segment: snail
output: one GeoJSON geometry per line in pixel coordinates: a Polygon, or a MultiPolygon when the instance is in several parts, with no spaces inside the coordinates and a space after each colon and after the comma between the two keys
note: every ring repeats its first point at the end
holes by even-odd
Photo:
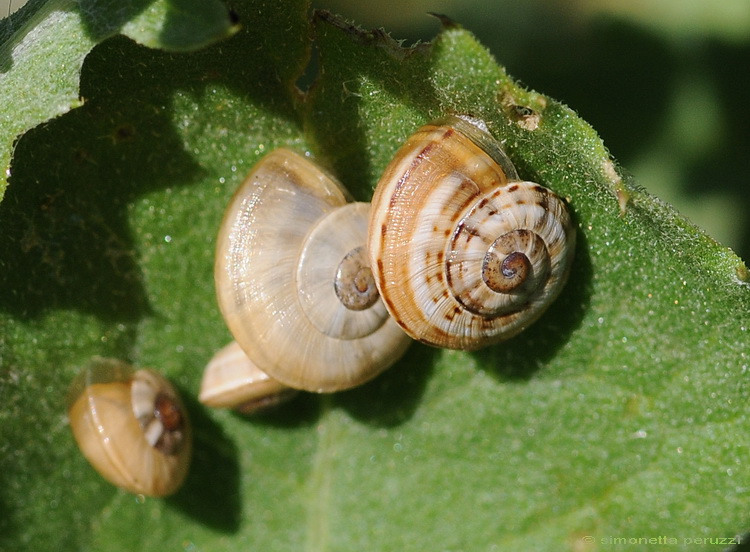
{"type": "Polygon", "coordinates": [[[245,414],[252,414],[278,405],[292,398],[298,392],[271,378],[257,367],[247,356],[235,340],[215,354],[204,371],[199,398],[201,403],[214,408],[230,408],[245,414]]]}
{"type": "Polygon", "coordinates": [[[184,406],[171,384],[156,372],[146,369],[134,370],[130,365],[115,359],[95,357],[73,382],[68,398],[68,414],[71,428],[78,446],[91,465],[109,482],[132,493],[153,496],[164,496],[174,493],[182,484],[188,471],[192,447],[191,429],[184,406]]]}
{"type": "Polygon", "coordinates": [[[569,275],[575,244],[575,231],[565,203],[550,190],[536,183],[521,181],[509,158],[481,120],[455,116],[423,126],[400,148],[378,182],[372,201],[368,246],[374,279],[389,312],[410,336],[429,345],[470,351],[512,337],[537,320],[559,294],[569,275]]]}
{"type": "Polygon", "coordinates": [[[371,379],[393,364],[405,351],[411,341],[389,316],[374,284],[365,247],[368,221],[369,203],[349,202],[349,195],[339,183],[311,161],[287,149],[277,149],[261,159],[234,195],[227,209],[218,235],[215,266],[215,281],[218,304],[230,332],[251,361],[271,378],[289,387],[314,392],[331,392],[353,387],[371,379]]]}

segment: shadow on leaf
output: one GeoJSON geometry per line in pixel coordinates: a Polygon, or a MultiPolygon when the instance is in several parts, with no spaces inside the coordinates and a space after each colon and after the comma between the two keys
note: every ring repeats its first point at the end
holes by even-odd
{"type": "Polygon", "coordinates": [[[127,218],[129,205],[137,195],[178,181],[189,182],[197,170],[189,158],[180,154],[181,148],[166,117],[148,115],[121,104],[117,106],[107,103],[80,109],[30,132],[20,140],[15,155],[12,183],[0,208],[4,229],[0,244],[2,298],[0,308],[22,318],[34,317],[49,309],[71,308],[94,314],[104,320],[137,320],[150,311],[127,218]]]}
{"type": "Polygon", "coordinates": [[[369,383],[337,395],[336,402],[346,410],[353,418],[370,425],[384,427],[394,427],[406,422],[412,417],[420,402],[428,380],[433,371],[439,350],[414,343],[402,359],[385,372],[369,383]]]}
{"type": "Polygon", "coordinates": [[[235,416],[250,423],[279,428],[292,428],[312,426],[316,423],[320,415],[320,397],[312,393],[300,392],[289,400],[252,414],[243,414],[235,412],[235,416]]]}
{"type": "Polygon", "coordinates": [[[225,435],[222,428],[207,416],[201,405],[188,393],[181,389],[180,393],[184,400],[192,422],[194,439],[192,464],[184,485],[178,493],[166,499],[168,503],[198,521],[215,529],[228,533],[236,532],[239,528],[242,517],[242,502],[240,494],[240,476],[237,450],[234,441],[225,435]]]}

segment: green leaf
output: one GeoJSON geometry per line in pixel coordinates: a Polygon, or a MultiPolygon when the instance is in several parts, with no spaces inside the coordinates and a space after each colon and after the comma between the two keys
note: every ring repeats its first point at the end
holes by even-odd
{"type": "MultiPolygon", "coordinates": [[[[612,539],[674,538],[669,550],[719,550],[706,539],[732,536],[745,530],[750,473],[744,468],[750,425],[746,412],[750,295],[746,267],[737,257],[622,176],[593,129],[557,101],[518,86],[468,31],[448,22],[432,44],[405,49],[381,31],[365,32],[324,13],[308,19],[306,2],[233,2],[242,29],[233,38],[189,54],[166,53],[114,36],[70,59],[85,59],[78,84],[73,66],[55,108],[38,101],[20,125],[2,127],[3,137],[35,126],[15,143],[10,183],[0,214],[0,549],[113,550],[630,550],[643,547],[612,539]],[[563,295],[537,323],[513,340],[475,353],[443,351],[415,344],[400,363],[368,385],[332,396],[303,395],[277,412],[253,419],[204,408],[195,401],[204,364],[230,338],[216,307],[212,279],[213,244],[224,206],[255,160],[280,145],[310,153],[340,177],[359,199],[367,199],[394,151],[420,124],[450,111],[481,116],[506,148],[523,177],[544,184],[568,199],[578,227],[575,267],[563,295]],[[160,369],[182,389],[195,427],[195,459],[183,490],[166,500],[135,497],[108,485],[82,458],[67,427],[64,392],[80,366],[97,353],[160,369]],[[311,35],[315,34],[317,79],[306,97],[294,87],[309,61],[311,35]],[[80,94],[86,103],[60,117],[80,94]]],[[[77,10],[32,12],[31,6],[14,20],[39,23],[25,34],[41,33],[52,17],[81,18],[77,10]]],[[[12,59],[6,73],[33,90],[35,62],[12,59]]],[[[56,29],[45,38],[65,53],[79,47],[56,29]]],[[[127,29],[129,24],[102,10],[102,27],[127,29]]],[[[62,64],[44,70],[56,80],[62,64]]]]}
{"type": "Polygon", "coordinates": [[[731,0],[718,4],[702,1],[692,1],[666,0],[656,3],[632,3],[607,0],[592,1],[586,0],[580,5],[584,13],[589,11],[592,15],[611,14],[626,20],[632,20],[656,30],[664,35],[670,35],[680,39],[693,36],[700,36],[740,43],[746,41],[750,27],[750,6],[741,0],[731,0]]]}
{"type": "Polygon", "coordinates": [[[0,110],[0,166],[4,169],[0,178],[0,200],[5,189],[9,172],[13,144],[17,137],[35,126],[81,105],[83,100],[79,94],[79,77],[84,58],[95,45],[116,34],[121,33],[144,45],[174,51],[190,51],[231,35],[236,30],[224,6],[217,0],[141,0],[124,3],[101,0],[32,0],[21,10],[0,22],[0,97],[5,99],[0,110]]]}

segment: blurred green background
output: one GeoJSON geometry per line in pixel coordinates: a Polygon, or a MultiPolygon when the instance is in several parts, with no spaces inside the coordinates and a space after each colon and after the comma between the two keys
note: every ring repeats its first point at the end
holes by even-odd
{"type": "MultiPolygon", "coordinates": [[[[490,50],[511,75],[529,87],[563,101],[593,125],[613,155],[637,183],[671,204],[720,242],[733,248],[743,259],[750,260],[750,159],[750,104],[750,0],[535,0],[381,0],[377,1],[315,0],[313,6],[335,12],[366,28],[383,27],[396,39],[404,39],[406,44],[430,40],[439,30],[439,21],[426,13],[443,13],[473,32],[490,50]]],[[[20,7],[24,0],[0,0],[0,15],[20,7]]]]}

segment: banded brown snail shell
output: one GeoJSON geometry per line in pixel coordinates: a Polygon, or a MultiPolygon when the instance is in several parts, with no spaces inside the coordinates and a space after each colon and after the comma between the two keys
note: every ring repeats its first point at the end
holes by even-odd
{"type": "Polygon", "coordinates": [[[250,360],[273,379],[289,387],[316,392],[333,392],[362,384],[390,366],[405,352],[410,340],[389,316],[374,284],[365,249],[369,209],[368,203],[350,203],[348,193],[340,184],[316,165],[290,150],[280,149],[272,152],[259,161],[235,194],[226,211],[217,240],[215,279],[218,303],[228,328],[250,360]]]}
{"type": "Polygon", "coordinates": [[[557,195],[537,183],[520,181],[513,164],[482,122],[472,118],[453,117],[421,127],[398,151],[379,181],[372,202],[368,244],[374,278],[389,312],[411,337],[435,346],[472,350],[512,337],[534,322],[560,293],[570,270],[576,235],[567,207],[557,195]]]}
{"type": "Polygon", "coordinates": [[[72,385],[68,398],[68,414],[71,428],[79,448],[92,466],[109,482],[132,493],[153,496],[164,496],[174,493],[182,484],[188,471],[192,448],[191,428],[183,403],[170,383],[156,372],[146,369],[134,370],[130,365],[115,359],[95,357],[81,372],[72,385]]]}

